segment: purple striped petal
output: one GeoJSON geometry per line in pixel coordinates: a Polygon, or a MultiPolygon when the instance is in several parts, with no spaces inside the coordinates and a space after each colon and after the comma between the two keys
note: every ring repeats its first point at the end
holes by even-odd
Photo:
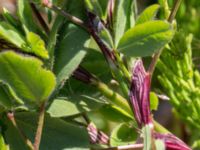
{"type": "Polygon", "coordinates": [[[155,139],[163,140],[164,144],[165,142],[166,150],[191,150],[191,148],[190,148],[182,141],[178,138],[172,134],[168,134],[154,133],[153,135],[155,139]]]}
{"type": "Polygon", "coordinates": [[[131,102],[135,117],[136,120],[140,128],[141,126],[142,128],[142,124],[150,124],[151,122],[150,103],[149,99],[150,89],[150,76],[145,70],[143,64],[141,60],[137,60],[133,69],[132,81],[130,91],[130,102],[131,102]]]}
{"type": "Polygon", "coordinates": [[[94,124],[90,123],[87,128],[90,139],[90,142],[93,144],[108,144],[109,142],[109,138],[106,134],[101,131],[100,131],[96,128],[94,124]]]}

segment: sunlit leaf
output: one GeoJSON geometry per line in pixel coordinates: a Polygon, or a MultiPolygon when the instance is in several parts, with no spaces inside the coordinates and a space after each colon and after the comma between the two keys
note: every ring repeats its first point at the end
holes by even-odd
{"type": "Polygon", "coordinates": [[[95,110],[99,108],[103,105],[105,105],[105,102],[102,100],[92,98],[88,96],[80,95],[73,96],[69,97],[61,97],[54,100],[51,105],[48,109],[47,112],[51,115],[49,116],[56,117],[62,117],[71,116],[77,114],[84,113],[82,112],[87,112],[93,110],[95,110]]]}
{"type": "Polygon", "coordinates": [[[134,13],[133,6],[134,8],[134,0],[115,0],[115,4],[113,16],[113,24],[114,40],[114,45],[117,46],[121,38],[126,31],[128,29],[132,26],[132,22],[134,22],[134,15],[131,13],[134,13]]]}
{"type": "Polygon", "coordinates": [[[46,50],[44,41],[40,38],[40,36],[32,32],[28,32],[27,35],[27,40],[29,44],[30,48],[30,51],[38,56],[41,56],[42,58],[46,58],[50,57],[48,55],[48,51],[46,50]]]}
{"type": "Polygon", "coordinates": [[[6,145],[3,137],[1,133],[0,134],[0,149],[3,150],[9,150],[9,149],[6,145]]]}
{"type": "Polygon", "coordinates": [[[1,21],[0,24],[0,38],[4,39],[11,43],[15,45],[16,47],[21,48],[25,47],[26,43],[25,38],[21,35],[20,34],[14,27],[9,24],[5,22],[1,21]]]}
{"type": "Polygon", "coordinates": [[[153,110],[157,110],[159,104],[159,100],[156,94],[157,93],[151,92],[150,93],[150,109],[153,110]]]}
{"type": "Polygon", "coordinates": [[[138,25],[128,30],[122,37],[118,46],[118,50],[128,56],[142,56],[140,57],[146,56],[150,56],[161,48],[171,40],[174,34],[174,32],[170,24],[166,22],[162,21],[151,21],[141,24],[138,25]]]}
{"type": "Polygon", "coordinates": [[[10,51],[6,51],[1,53],[0,54],[0,81],[1,81],[11,86],[11,87],[20,98],[27,102],[30,102],[39,104],[43,101],[47,100],[53,90],[56,83],[55,78],[52,72],[44,69],[42,67],[42,62],[36,58],[18,54],[14,52],[10,51]]]}
{"type": "Polygon", "coordinates": [[[157,13],[159,8],[161,7],[157,4],[154,4],[154,5],[147,7],[140,15],[136,21],[136,25],[149,21],[153,20],[157,13]]]}

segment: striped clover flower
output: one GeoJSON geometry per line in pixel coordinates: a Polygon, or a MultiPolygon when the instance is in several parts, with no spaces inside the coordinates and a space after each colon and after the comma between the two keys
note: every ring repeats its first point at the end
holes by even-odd
{"type": "Polygon", "coordinates": [[[163,134],[153,131],[153,126],[150,108],[150,90],[151,78],[149,73],[145,71],[142,60],[140,59],[135,62],[135,64],[133,68],[133,72],[130,90],[130,103],[134,113],[135,118],[139,128],[143,128],[144,126],[149,125],[151,128],[152,132],[152,137],[156,140],[162,140],[165,145],[166,150],[192,150],[185,143],[178,138],[172,134],[168,133],[169,134],[163,134]]]}

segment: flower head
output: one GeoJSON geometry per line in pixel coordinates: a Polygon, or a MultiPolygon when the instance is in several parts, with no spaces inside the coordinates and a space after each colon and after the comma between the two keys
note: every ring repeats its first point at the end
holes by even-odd
{"type": "Polygon", "coordinates": [[[142,127],[142,124],[151,124],[151,120],[150,105],[149,95],[150,93],[150,76],[145,70],[143,64],[141,60],[137,60],[134,66],[133,70],[132,81],[130,91],[130,102],[132,106],[134,112],[135,118],[137,122],[139,127],[142,127]]]}
{"type": "Polygon", "coordinates": [[[168,134],[154,133],[153,136],[155,139],[163,140],[163,141],[165,144],[166,150],[191,150],[191,148],[190,148],[182,141],[178,138],[172,134],[168,134]]]}

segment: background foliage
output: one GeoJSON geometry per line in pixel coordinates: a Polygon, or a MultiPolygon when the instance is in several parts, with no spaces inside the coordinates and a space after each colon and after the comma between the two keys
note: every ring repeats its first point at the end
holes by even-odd
{"type": "MultiPolygon", "coordinates": [[[[152,86],[150,96],[150,108],[152,112],[156,111],[160,112],[159,103],[163,104],[163,99],[170,99],[176,127],[169,129],[194,149],[200,148],[199,133],[194,131],[199,130],[200,116],[200,105],[199,101],[200,93],[199,54],[199,2],[194,0],[182,2],[176,19],[171,23],[166,20],[173,10],[174,0],[163,0],[147,2],[131,0],[112,0],[69,0],[52,0],[50,4],[45,4],[38,0],[16,0],[17,12],[13,14],[8,10],[4,9],[1,16],[0,27],[0,125],[1,129],[0,136],[0,150],[21,150],[32,149],[37,150],[36,144],[42,150],[100,149],[138,143],[143,138],[144,149],[149,150],[155,143],[155,149],[165,149],[164,141],[158,140],[152,145],[151,128],[145,125],[141,129],[137,124],[133,114],[129,96],[134,64],[138,59],[142,59],[147,69],[153,56],[163,50],[162,54],[157,64],[152,81],[152,86]],[[182,130],[177,131],[176,126],[183,126],[182,130]],[[42,134],[38,133],[38,127],[42,127],[42,134]],[[37,143],[37,138],[41,135],[41,143],[37,143]],[[91,123],[94,130],[90,131],[91,123]],[[78,18],[71,18],[69,14],[78,18]]],[[[167,130],[158,123],[153,121],[156,132],[169,134],[167,130]]]]}

